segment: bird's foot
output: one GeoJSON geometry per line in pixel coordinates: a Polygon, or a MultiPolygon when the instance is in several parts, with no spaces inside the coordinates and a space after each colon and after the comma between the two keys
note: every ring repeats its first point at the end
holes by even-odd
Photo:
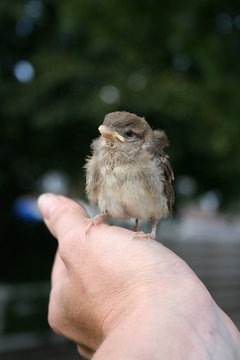
{"type": "Polygon", "coordinates": [[[150,235],[152,239],[156,239],[157,226],[158,222],[155,218],[150,218],[151,228],[151,233],[148,235],[150,235]]]}
{"type": "Polygon", "coordinates": [[[136,231],[138,232],[134,232],[132,239],[146,240],[150,240],[154,239],[154,236],[153,238],[152,233],[145,233],[141,231],[136,231]]]}
{"type": "Polygon", "coordinates": [[[109,217],[109,214],[107,213],[101,213],[103,214],[98,214],[93,218],[89,218],[85,220],[84,219],[85,226],[86,224],[85,236],[87,236],[89,231],[93,225],[94,227],[100,224],[101,223],[103,223],[103,220],[108,217],[109,217]]]}
{"type": "Polygon", "coordinates": [[[151,228],[151,233],[145,233],[141,231],[138,231],[138,219],[136,219],[135,227],[134,230],[135,232],[133,236],[133,239],[146,239],[150,240],[150,239],[154,240],[156,239],[156,235],[157,225],[158,221],[154,218],[150,218],[151,228]]]}
{"type": "Polygon", "coordinates": [[[138,218],[136,218],[135,223],[134,232],[138,232],[138,218]]]}

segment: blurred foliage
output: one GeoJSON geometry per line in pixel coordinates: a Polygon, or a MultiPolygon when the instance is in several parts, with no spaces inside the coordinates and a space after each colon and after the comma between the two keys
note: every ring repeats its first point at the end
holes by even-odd
{"type": "Polygon", "coordinates": [[[145,117],[153,127],[166,129],[171,145],[169,152],[176,175],[186,174],[194,178],[197,184],[197,195],[212,189],[218,190],[222,194],[223,206],[239,202],[240,192],[237,180],[240,176],[239,143],[240,125],[239,119],[240,107],[239,95],[240,61],[240,19],[239,2],[231,0],[225,1],[214,0],[160,2],[156,0],[143,1],[115,0],[42,0],[0,0],[0,116],[1,120],[0,145],[1,230],[6,247],[8,237],[24,239],[25,228],[18,232],[12,212],[13,201],[21,194],[38,193],[39,180],[43,174],[52,169],[59,170],[69,175],[71,182],[71,194],[84,196],[84,175],[82,166],[88,153],[91,139],[97,136],[97,128],[108,111],[127,110],[145,117]],[[24,83],[17,80],[14,70],[19,60],[26,60],[33,66],[34,76],[32,80],[24,83]]]}

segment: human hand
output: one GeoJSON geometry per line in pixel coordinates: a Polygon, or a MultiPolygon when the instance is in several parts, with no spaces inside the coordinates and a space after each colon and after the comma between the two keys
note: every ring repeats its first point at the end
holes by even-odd
{"type": "Polygon", "coordinates": [[[49,305],[49,323],[55,332],[75,342],[80,353],[88,359],[92,357],[96,360],[119,359],[166,359],[170,360],[174,359],[210,359],[223,360],[240,359],[240,337],[238,331],[232,322],[215,303],[204,286],[183,260],[161,244],[153,240],[141,238],[134,239],[132,231],[104,224],[92,226],[86,235],[88,216],[83,208],[75,202],[64,197],[48,194],[39,198],[39,207],[48,228],[57,239],[59,244],[52,272],[52,286],[49,305]]]}

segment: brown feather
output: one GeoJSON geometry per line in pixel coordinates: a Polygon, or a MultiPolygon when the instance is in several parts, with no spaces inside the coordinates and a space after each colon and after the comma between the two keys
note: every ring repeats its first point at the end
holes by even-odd
{"type": "Polygon", "coordinates": [[[133,217],[145,220],[155,219],[157,221],[172,212],[172,208],[174,201],[174,195],[171,183],[174,178],[173,171],[167,155],[164,152],[164,148],[169,145],[168,138],[163,130],[155,130],[153,131],[145,119],[124,111],[107,114],[104,120],[104,125],[108,127],[125,139],[123,143],[113,138],[110,142],[102,137],[100,137],[92,142],[92,156],[88,158],[85,168],[87,177],[86,190],[89,200],[94,203],[98,203],[100,209],[103,213],[107,211],[109,215],[114,218],[123,219],[133,217]],[[130,136],[128,136],[130,130],[130,136]]]}

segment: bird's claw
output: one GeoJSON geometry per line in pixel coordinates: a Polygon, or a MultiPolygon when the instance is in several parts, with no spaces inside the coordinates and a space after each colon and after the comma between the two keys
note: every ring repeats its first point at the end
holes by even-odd
{"type": "Polygon", "coordinates": [[[133,235],[132,239],[137,239],[141,240],[142,238],[142,240],[146,239],[149,240],[153,240],[155,239],[152,233],[145,233],[141,231],[137,231],[139,232],[135,232],[133,235]]]}
{"type": "Polygon", "coordinates": [[[85,233],[85,238],[88,234],[88,233],[92,226],[96,227],[98,225],[103,222],[104,219],[110,215],[106,213],[102,213],[104,214],[98,214],[93,218],[89,218],[84,220],[86,226],[85,233]]]}

